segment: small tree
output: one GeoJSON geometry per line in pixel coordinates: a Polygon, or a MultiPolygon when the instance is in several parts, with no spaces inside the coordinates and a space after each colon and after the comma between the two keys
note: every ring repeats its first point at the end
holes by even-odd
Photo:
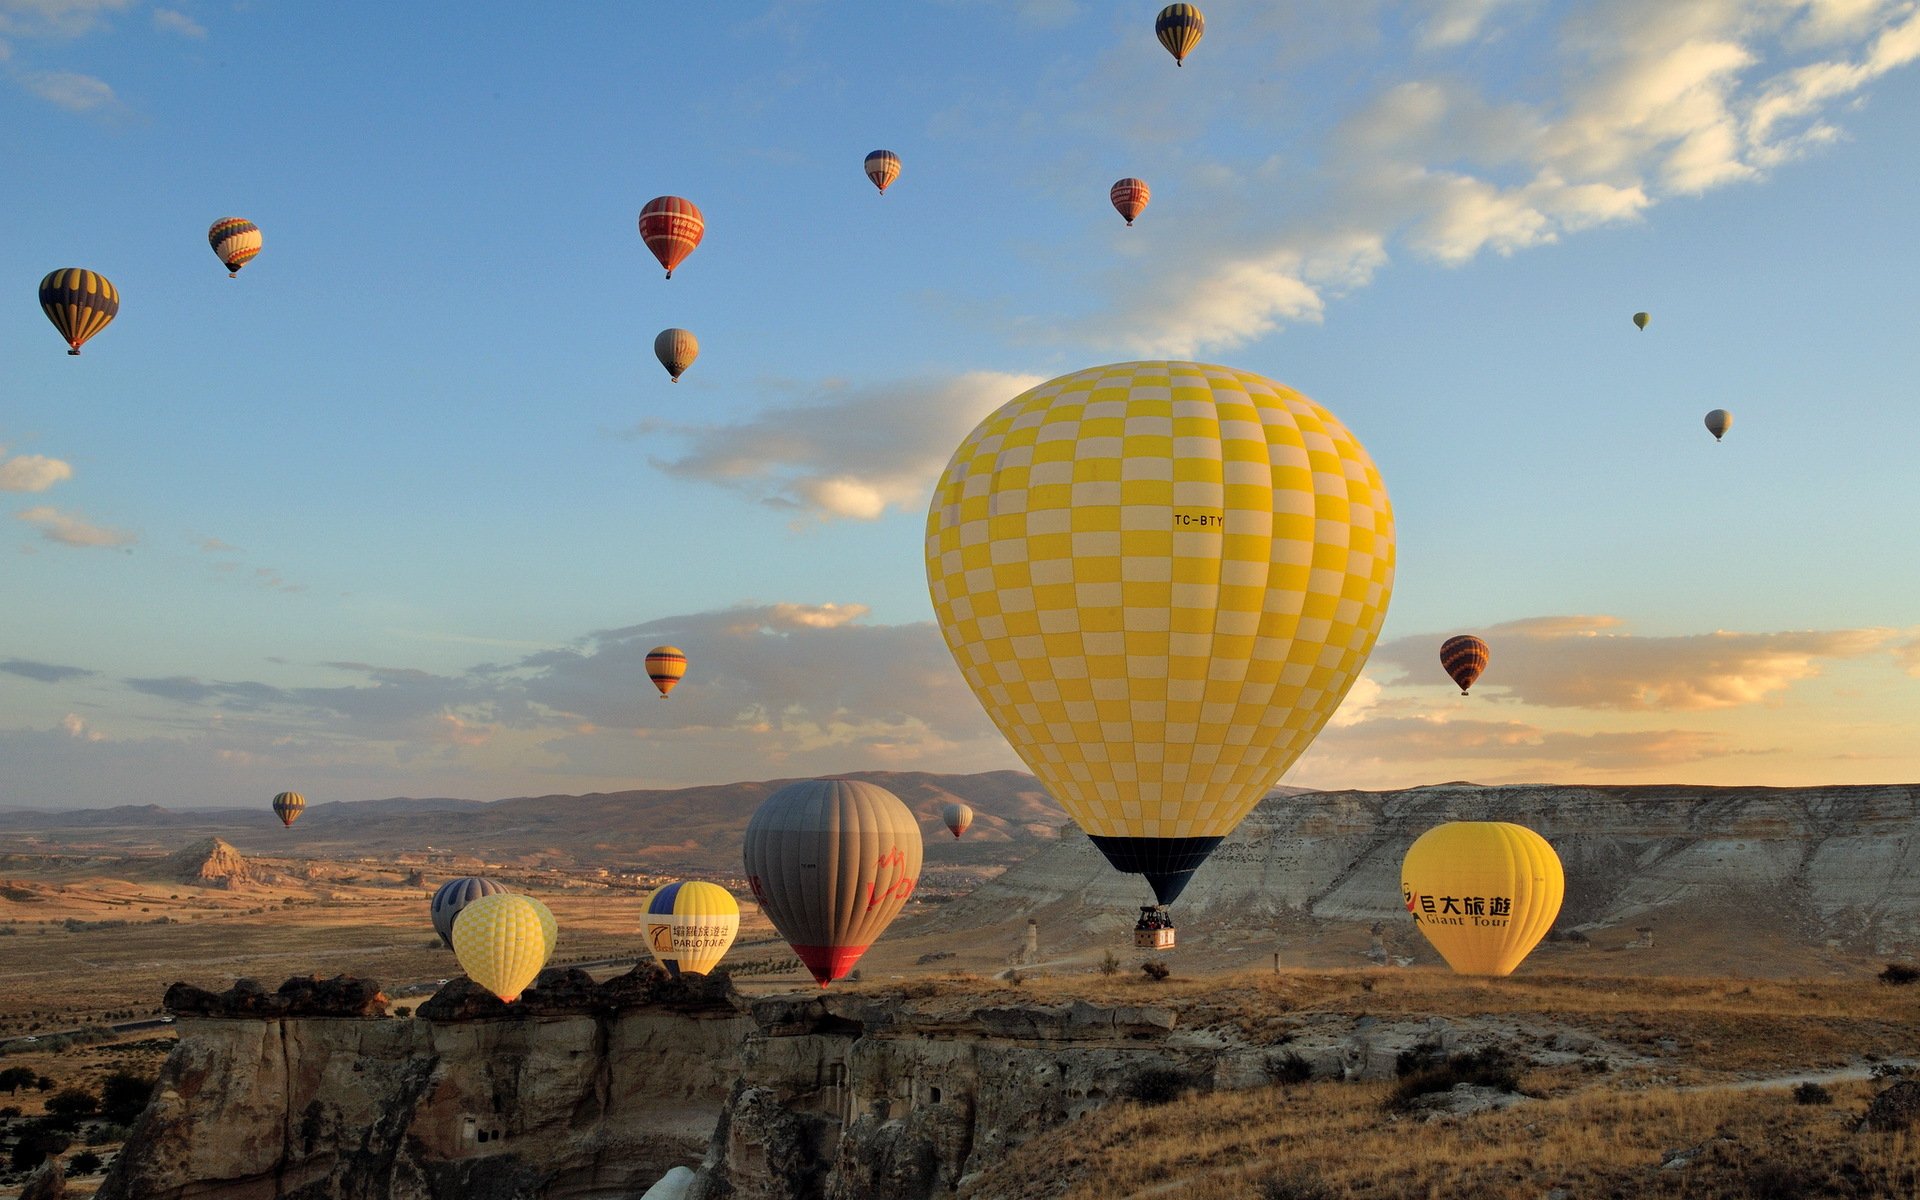
{"type": "Polygon", "coordinates": [[[43,1074],[38,1076],[34,1083],[36,1090],[43,1093],[50,1091],[55,1087],[55,1081],[50,1077],[43,1074]]]}
{"type": "Polygon", "coordinates": [[[117,1124],[130,1125],[146,1107],[156,1082],[154,1078],[140,1075],[128,1070],[122,1069],[108,1076],[102,1085],[100,1112],[104,1118],[117,1124]]]}
{"type": "Polygon", "coordinates": [[[39,1122],[30,1123],[22,1132],[10,1156],[10,1165],[14,1171],[27,1171],[39,1166],[50,1157],[60,1154],[72,1144],[68,1135],[39,1122]]]}
{"type": "Polygon", "coordinates": [[[67,1165],[69,1175],[82,1176],[96,1174],[101,1168],[104,1162],[99,1155],[91,1150],[85,1150],[71,1158],[67,1165]]]}
{"type": "Polygon", "coordinates": [[[79,1088],[65,1088],[45,1100],[45,1109],[49,1116],[57,1119],[62,1126],[70,1129],[76,1126],[80,1119],[96,1114],[99,1106],[97,1098],[89,1092],[79,1088]]]}
{"type": "Polygon", "coordinates": [[[0,1070],[0,1088],[10,1095],[16,1094],[21,1087],[33,1086],[38,1076],[36,1072],[28,1068],[15,1066],[0,1070]]]}

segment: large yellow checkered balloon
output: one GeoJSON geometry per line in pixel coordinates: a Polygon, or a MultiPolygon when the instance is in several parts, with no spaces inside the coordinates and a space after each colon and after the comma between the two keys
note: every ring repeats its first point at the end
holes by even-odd
{"type": "Polygon", "coordinates": [[[1394,560],[1392,507],[1365,448],[1326,410],[1298,393],[1252,373],[1198,363],[1153,361],[1102,366],[1054,379],[1015,398],[985,419],[960,445],[937,487],[929,514],[925,557],[933,603],[949,648],[986,711],[1017,752],[1119,870],[1145,874],[1162,904],[1174,899],[1208,855],[1303,752],[1341,702],[1370,654],[1390,597],[1394,560]]]}
{"type": "Polygon", "coordinates": [[[457,958],[469,978],[509,1003],[515,1001],[550,959],[557,940],[557,924],[549,908],[533,897],[497,892],[480,898],[459,911],[452,926],[453,947],[457,958]]]}

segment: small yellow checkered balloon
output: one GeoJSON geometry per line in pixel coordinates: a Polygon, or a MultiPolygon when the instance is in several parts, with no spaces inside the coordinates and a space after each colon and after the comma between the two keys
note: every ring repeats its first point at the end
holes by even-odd
{"type": "Polygon", "coordinates": [[[527,896],[499,893],[480,898],[460,911],[453,924],[452,939],[457,959],[468,976],[506,1002],[514,1002],[548,962],[557,941],[557,924],[550,910],[539,901],[527,896]]]}
{"type": "Polygon", "coordinates": [[[1154,361],[1095,367],[1041,384],[989,415],[958,448],[931,500],[925,555],[933,604],[950,651],[988,714],[1021,757],[1119,870],[1145,874],[1162,904],[1174,899],[1202,862],[1306,748],[1341,702],[1370,654],[1390,597],[1394,560],[1393,522],[1386,490],[1364,448],[1328,411],[1292,390],[1249,372],[1198,363],[1154,361]]]}

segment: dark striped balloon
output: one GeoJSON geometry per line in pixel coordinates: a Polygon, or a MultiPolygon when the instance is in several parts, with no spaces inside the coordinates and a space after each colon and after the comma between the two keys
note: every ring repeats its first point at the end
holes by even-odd
{"type": "Polygon", "coordinates": [[[1440,651],[1440,660],[1444,670],[1462,690],[1462,695],[1467,695],[1470,687],[1480,676],[1488,664],[1490,653],[1488,645],[1482,640],[1472,635],[1458,635],[1445,640],[1440,651]]]}
{"type": "Polygon", "coordinates": [[[113,320],[119,310],[119,295],[113,284],[102,275],[80,268],[64,268],[48,273],[39,284],[39,298],[43,311],[69,345],[69,355],[76,356],[81,353],[80,347],[113,320]]]}
{"type": "Polygon", "coordinates": [[[430,910],[433,926],[447,948],[453,948],[452,933],[455,920],[466,907],[484,896],[507,893],[511,890],[496,881],[482,877],[459,877],[450,880],[437,889],[430,902],[430,910]]]}
{"type": "Polygon", "coordinates": [[[664,645],[653,648],[646,656],[645,663],[649,677],[658,689],[662,698],[666,698],[671,691],[685,675],[688,663],[686,655],[675,646],[664,645]]]}
{"type": "Polygon", "coordinates": [[[649,249],[666,269],[666,277],[670,279],[675,268],[698,246],[704,235],[704,217],[692,202],[678,196],[660,196],[648,202],[639,215],[639,232],[649,249]]]}
{"type": "Polygon", "coordinates": [[[1205,24],[1204,18],[1197,6],[1187,3],[1177,3],[1166,6],[1158,15],[1155,22],[1156,36],[1161,43],[1176,59],[1176,64],[1183,66],[1184,58],[1203,37],[1205,24]]]}
{"type": "Polygon", "coordinates": [[[306,805],[304,797],[299,793],[288,791],[277,794],[272,801],[272,810],[283,822],[284,826],[290,827],[301,815],[306,805]]]}

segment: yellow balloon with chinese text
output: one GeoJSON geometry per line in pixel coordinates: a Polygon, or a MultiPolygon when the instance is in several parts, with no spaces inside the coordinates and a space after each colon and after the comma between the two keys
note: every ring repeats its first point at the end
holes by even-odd
{"type": "Polygon", "coordinates": [[[1423,934],[1457,974],[1503,976],[1510,974],[1538,944],[1558,915],[1564,895],[1564,873],[1558,855],[1544,838],[1526,827],[1504,822],[1451,822],[1431,829],[1414,842],[1403,862],[1402,901],[1423,934]]]}

